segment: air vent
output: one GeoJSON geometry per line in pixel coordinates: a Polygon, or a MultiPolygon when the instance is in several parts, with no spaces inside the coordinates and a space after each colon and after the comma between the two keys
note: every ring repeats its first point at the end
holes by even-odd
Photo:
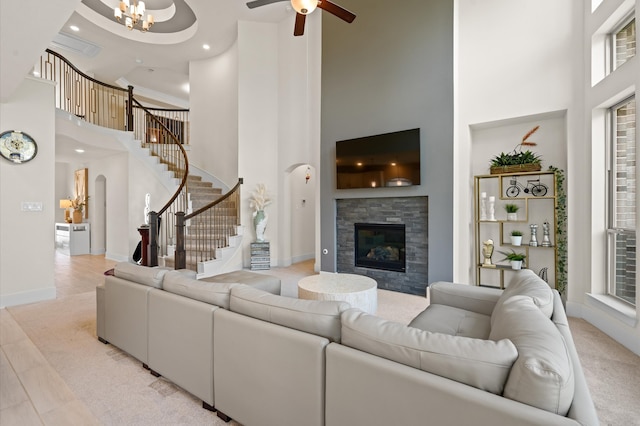
{"type": "Polygon", "coordinates": [[[101,51],[101,47],[90,42],[68,34],[62,33],[58,33],[51,42],[51,47],[64,49],[74,53],[80,54],[89,57],[94,57],[101,51]]]}

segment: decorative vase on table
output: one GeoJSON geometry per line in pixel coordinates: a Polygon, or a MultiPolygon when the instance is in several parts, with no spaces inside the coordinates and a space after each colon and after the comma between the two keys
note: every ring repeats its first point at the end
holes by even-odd
{"type": "Polygon", "coordinates": [[[266,228],[268,220],[268,216],[264,210],[258,210],[253,213],[253,219],[254,227],[256,234],[256,242],[264,242],[265,240],[264,235],[266,228]]]}
{"type": "Polygon", "coordinates": [[[83,219],[83,212],[82,210],[74,209],[72,215],[72,222],[75,223],[82,223],[83,219]]]}

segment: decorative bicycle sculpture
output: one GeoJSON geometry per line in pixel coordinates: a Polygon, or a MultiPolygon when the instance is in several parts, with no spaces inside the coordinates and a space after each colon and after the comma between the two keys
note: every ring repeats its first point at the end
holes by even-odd
{"type": "Polygon", "coordinates": [[[527,180],[527,186],[523,185],[514,177],[509,182],[510,186],[506,190],[506,195],[509,197],[517,197],[521,191],[527,194],[531,193],[534,197],[541,197],[547,195],[548,187],[544,184],[540,182],[540,178],[527,180]]]}

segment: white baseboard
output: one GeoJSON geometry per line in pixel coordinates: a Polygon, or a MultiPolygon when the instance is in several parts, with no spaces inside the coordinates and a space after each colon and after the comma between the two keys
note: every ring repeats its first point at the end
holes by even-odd
{"type": "Polygon", "coordinates": [[[2,308],[20,305],[55,299],[56,297],[56,287],[49,287],[34,290],[2,295],[0,295],[0,308],[2,308]]]}
{"type": "Polygon", "coordinates": [[[106,252],[105,254],[105,258],[111,260],[113,260],[119,262],[129,262],[131,261],[128,255],[122,255],[106,252]]]}
{"type": "Polygon", "coordinates": [[[315,254],[314,253],[310,253],[310,254],[295,256],[292,258],[292,263],[297,263],[315,258],[315,254]]]}
{"type": "Polygon", "coordinates": [[[591,301],[589,304],[583,304],[571,302],[567,302],[567,313],[569,316],[581,318],[588,322],[631,351],[640,356],[640,332],[637,321],[632,325],[613,316],[607,312],[607,308],[591,301]]]}

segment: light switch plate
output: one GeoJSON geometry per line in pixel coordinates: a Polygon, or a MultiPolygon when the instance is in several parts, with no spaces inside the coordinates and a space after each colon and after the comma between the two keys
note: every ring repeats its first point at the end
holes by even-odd
{"type": "Polygon", "coordinates": [[[21,210],[24,211],[31,211],[29,212],[42,211],[43,209],[43,203],[41,202],[31,202],[23,201],[21,206],[21,210]]]}

